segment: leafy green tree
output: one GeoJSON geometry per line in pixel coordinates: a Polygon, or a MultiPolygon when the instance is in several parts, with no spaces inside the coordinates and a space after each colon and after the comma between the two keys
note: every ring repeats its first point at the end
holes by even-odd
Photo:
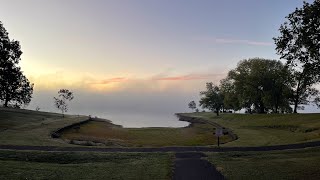
{"type": "Polygon", "coordinates": [[[206,84],[206,91],[201,91],[200,94],[202,96],[199,102],[200,106],[216,112],[217,116],[219,116],[219,112],[223,107],[223,97],[219,87],[215,85],[211,82],[207,83],[206,84]]]}
{"type": "Polygon", "coordinates": [[[60,109],[64,118],[64,113],[68,111],[68,106],[67,101],[69,101],[73,100],[74,96],[73,97],[73,92],[72,92],[67,89],[60,89],[58,92],[58,97],[54,97],[54,102],[57,109],[58,107],[59,111],[60,109]]]}
{"type": "Polygon", "coordinates": [[[264,113],[270,111],[277,113],[279,109],[284,109],[289,108],[290,86],[290,73],[284,65],[279,61],[257,58],[252,59],[240,61],[235,69],[230,71],[227,76],[228,81],[222,82],[223,92],[228,91],[232,91],[231,97],[228,97],[229,94],[227,92],[225,99],[238,99],[238,107],[246,108],[248,112],[252,112],[252,106],[256,112],[260,113],[264,113]]]}
{"type": "Polygon", "coordinates": [[[5,107],[8,107],[10,104],[16,107],[21,107],[22,105],[26,105],[31,101],[33,90],[33,85],[29,81],[23,74],[20,67],[18,65],[21,59],[22,51],[21,52],[19,41],[11,40],[9,38],[8,33],[0,20],[0,99],[5,107]]]}
{"type": "Polygon", "coordinates": [[[263,84],[262,82],[263,92],[264,90],[262,99],[265,104],[266,108],[274,113],[278,113],[279,111],[284,112],[291,112],[290,101],[292,97],[292,90],[291,90],[293,82],[291,78],[292,78],[291,72],[279,61],[272,60],[274,61],[268,61],[267,66],[265,66],[266,70],[266,77],[263,78],[263,84]]]}
{"type": "Polygon", "coordinates": [[[190,101],[192,102],[189,102],[188,107],[193,110],[197,109],[196,108],[196,103],[194,101],[190,101]]]}
{"type": "Polygon", "coordinates": [[[236,111],[241,109],[239,102],[239,101],[235,87],[234,83],[231,79],[227,78],[220,80],[220,89],[223,99],[224,109],[228,110],[232,110],[236,111]]]}
{"type": "Polygon", "coordinates": [[[286,59],[288,67],[290,67],[293,72],[294,78],[293,76],[294,83],[293,87],[294,91],[293,97],[294,113],[296,113],[299,105],[307,104],[317,91],[313,86],[320,81],[320,19],[320,0],[315,0],[312,4],[305,2],[302,8],[298,8],[286,17],[287,20],[280,27],[280,36],[273,39],[275,40],[277,54],[281,55],[281,59],[286,59]]]}

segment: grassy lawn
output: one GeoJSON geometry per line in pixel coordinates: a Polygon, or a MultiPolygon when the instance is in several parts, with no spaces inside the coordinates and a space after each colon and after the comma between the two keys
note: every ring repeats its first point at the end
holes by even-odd
{"type": "MultiPolygon", "coordinates": [[[[173,153],[113,153],[91,152],[53,152],[31,151],[18,151],[0,150],[0,179],[172,179],[173,153]]],[[[222,146],[253,146],[285,144],[320,140],[320,114],[265,114],[261,115],[255,114],[223,114],[219,117],[212,113],[192,113],[184,115],[202,118],[206,121],[211,121],[231,129],[240,138],[235,141],[228,142],[231,138],[227,135],[221,139],[227,143],[222,146]]],[[[307,148],[309,149],[265,152],[238,152],[208,153],[208,160],[212,163],[229,179],[320,179],[320,148],[307,148]]],[[[106,121],[92,121],[83,125],[78,129],[68,129],[61,135],[66,141],[73,140],[91,141],[101,143],[110,147],[151,147],[174,146],[214,145],[216,141],[212,133],[216,129],[213,125],[198,122],[184,128],[123,128],[106,121]]],[[[0,144],[74,146],[64,141],[50,138],[50,132],[88,118],[83,116],[67,116],[63,119],[60,114],[24,110],[4,109],[0,108],[0,144]]]]}
{"type": "MultiPolygon", "coordinates": [[[[74,116],[68,115],[62,118],[61,114],[16,109],[0,108],[0,144],[20,145],[61,146],[75,146],[67,143],[68,141],[79,142],[80,139],[83,142],[89,141],[102,144],[103,146],[114,147],[150,147],[173,146],[216,145],[216,139],[212,134],[216,128],[210,124],[194,123],[192,126],[183,128],[122,128],[121,126],[117,126],[107,121],[93,121],[83,125],[79,130],[72,129],[64,132],[62,138],[67,141],[63,141],[60,139],[52,139],[50,135],[53,131],[71,124],[88,119],[84,116],[74,116]]],[[[232,139],[228,136],[223,136],[220,142],[227,142],[232,139]]],[[[75,143],[73,144],[88,145],[85,143],[75,143]]]]}
{"type": "Polygon", "coordinates": [[[28,151],[0,151],[0,179],[69,179],[134,179],[141,180],[158,179],[160,180],[171,179],[172,173],[172,161],[173,155],[166,153],[102,153],[90,152],[86,153],[82,152],[50,152],[28,151]]]}
{"type": "MultiPolygon", "coordinates": [[[[215,122],[232,130],[239,138],[233,142],[229,136],[222,137],[222,142],[228,142],[222,146],[260,146],[286,144],[320,140],[320,114],[222,114],[219,118],[213,113],[192,113],[183,115],[196,117],[200,117],[208,121],[215,122]]],[[[62,138],[68,141],[77,142],[81,140],[80,144],[87,141],[95,142],[108,147],[150,147],[173,146],[205,146],[216,145],[216,139],[213,135],[215,128],[212,124],[195,123],[188,127],[180,128],[124,128],[114,125],[107,121],[93,121],[82,125],[80,129],[71,129],[64,132],[62,138]]],[[[63,119],[60,114],[34,111],[0,108],[0,144],[29,145],[38,145],[73,146],[59,139],[52,139],[49,134],[53,131],[76,122],[82,121],[88,118],[84,116],[67,116],[63,119]]]]}
{"type": "MultiPolygon", "coordinates": [[[[68,140],[82,140],[98,142],[102,143],[109,146],[139,147],[151,147],[174,146],[185,146],[208,145],[214,145],[217,143],[215,138],[212,133],[214,132],[215,127],[211,125],[207,124],[194,123],[191,127],[179,128],[123,128],[112,124],[108,122],[92,121],[81,126],[80,130],[72,129],[68,130],[63,133],[61,138],[68,140]]],[[[231,140],[229,136],[222,136],[222,142],[226,142],[231,140]]]]}
{"type": "Polygon", "coordinates": [[[207,153],[209,161],[216,166],[217,169],[228,179],[251,179],[258,180],[281,179],[320,179],[320,148],[308,148],[310,149],[298,150],[283,151],[261,152],[238,152],[216,153],[207,153]]]}
{"type": "Polygon", "coordinates": [[[320,114],[222,114],[219,118],[213,113],[191,113],[189,114],[183,114],[190,116],[203,118],[209,121],[212,121],[217,123],[232,130],[236,134],[238,135],[239,139],[235,141],[229,142],[223,146],[259,146],[274,145],[295,143],[299,143],[303,142],[310,141],[320,140],[320,114]]]}
{"type": "Polygon", "coordinates": [[[68,115],[62,118],[61,114],[52,113],[36,111],[24,110],[5,108],[0,108],[0,144],[29,145],[47,145],[64,146],[67,144],[63,142],[55,140],[50,137],[51,132],[55,130],[77,122],[79,122],[88,119],[84,116],[74,116],[68,115]]]}

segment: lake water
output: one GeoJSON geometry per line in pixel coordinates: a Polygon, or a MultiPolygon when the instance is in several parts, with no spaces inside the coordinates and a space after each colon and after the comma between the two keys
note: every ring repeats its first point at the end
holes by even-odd
{"type": "Polygon", "coordinates": [[[100,116],[104,118],[110,120],[115,124],[121,125],[124,127],[134,127],[138,128],[143,127],[184,127],[189,125],[189,123],[188,122],[180,121],[179,120],[174,114],[164,114],[162,115],[156,114],[109,114],[107,115],[102,115],[100,116]]]}
{"type": "MultiPolygon", "coordinates": [[[[187,106],[190,96],[182,93],[174,94],[166,94],[162,93],[158,94],[145,94],[147,93],[131,94],[126,93],[124,94],[90,94],[76,91],[75,99],[69,103],[69,109],[68,114],[97,116],[98,117],[110,120],[115,124],[121,125],[125,127],[184,127],[189,125],[189,123],[181,121],[175,116],[175,113],[187,112],[191,110],[187,106]]],[[[39,105],[41,111],[60,112],[54,107],[52,98],[56,92],[47,93],[45,92],[39,92],[34,95],[31,104],[27,107],[33,110],[39,105]]]]}

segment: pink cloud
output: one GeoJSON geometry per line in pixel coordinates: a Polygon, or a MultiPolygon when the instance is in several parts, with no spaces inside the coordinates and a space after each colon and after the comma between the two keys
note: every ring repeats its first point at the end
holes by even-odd
{"type": "Polygon", "coordinates": [[[256,41],[249,40],[243,39],[239,39],[225,38],[221,38],[203,37],[201,38],[196,38],[196,40],[205,41],[213,42],[217,43],[226,44],[242,44],[258,46],[271,46],[274,44],[270,42],[256,41]]]}
{"type": "Polygon", "coordinates": [[[188,75],[177,76],[165,77],[159,77],[154,79],[154,80],[171,81],[178,81],[193,80],[197,80],[208,79],[220,77],[225,75],[223,74],[190,74],[188,75]]]}
{"type": "Polygon", "coordinates": [[[270,46],[273,44],[269,42],[267,42],[253,41],[249,40],[233,39],[232,39],[217,38],[214,40],[218,43],[233,44],[246,44],[250,45],[265,46],[270,46]]]}

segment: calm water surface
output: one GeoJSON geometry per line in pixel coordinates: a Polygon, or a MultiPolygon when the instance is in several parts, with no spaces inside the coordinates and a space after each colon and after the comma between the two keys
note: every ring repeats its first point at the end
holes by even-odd
{"type": "MultiPolygon", "coordinates": [[[[74,101],[68,102],[69,108],[68,114],[98,116],[98,117],[110,120],[115,124],[121,125],[124,127],[184,127],[190,125],[187,122],[179,121],[175,114],[175,113],[190,112],[187,105],[190,99],[196,99],[191,97],[189,94],[179,93],[132,93],[128,92],[120,93],[114,93],[96,94],[78,91],[74,89],[75,95],[74,101]]],[[[39,105],[41,111],[56,112],[60,113],[54,106],[52,97],[56,96],[56,92],[40,92],[36,92],[28,108],[34,110],[39,105]]]]}
{"type": "Polygon", "coordinates": [[[189,123],[188,122],[180,121],[179,120],[174,114],[147,114],[140,112],[142,113],[136,114],[111,114],[113,113],[107,114],[101,114],[96,116],[110,120],[115,124],[121,125],[124,127],[133,127],[137,128],[146,127],[184,127],[189,125],[189,123]]]}

